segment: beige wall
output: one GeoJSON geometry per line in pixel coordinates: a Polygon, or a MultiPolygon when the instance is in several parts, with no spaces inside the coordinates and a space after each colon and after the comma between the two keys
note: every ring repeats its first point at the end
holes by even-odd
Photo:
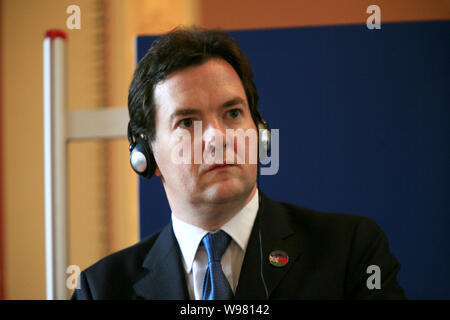
{"type": "MultiPolygon", "coordinates": [[[[68,37],[67,51],[68,65],[68,110],[98,108],[108,106],[126,106],[127,91],[134,64],[134,35],[141,33],[162,33],[181,23],[188,24],[193,23],[193,10],[195,1],[133,1],[113,0],[109,1],[87,0],[68,1],[64,0],[3,0],[2,5],[2,46],[3,120],[1,128],[4,139],[4,210],[5,254],[4,259],[5,299],[45,299],[45,287],[44,209],[42,95],[42,41],[46,29],[57,28],[67,31],[68,37]],[[81,30],[66,30],[67,6],[75,3],[81,7],[81,30]]],[[[137,180],[135,174],[129,169],[126,138],[107,142],[77,142],[68,144],[68,157],[70,246],[70,264],[77,264],[83,269],[104,256],[132,244],[138,240],[137,180]]]]}
{"type": "MultiPolygon", "coordinates": [[[[345,1],[323,0],[312,1],[246,0],[207,0],[104,0],[2,0],[2,51],[1,59],[3,103],[1,130],[3,141],[3,166],[4,214],[2,227],[5,235],[4,244],[5,290],[7,299],[45,299],[43,167],[42,82],[42,43],[44,32],[51,28],[64,29],[68,35],[68,110],[126,106],[128,87],[135,61],[134,39],[137,34],[161,34],[180,24],[189,25],[195,23],[208,27],[219,27],[225,29],[238,29],[350,23],[362,23],[367,18],[363,11],[372,1],[349,0],[345,1]],[[65,12],[67,6],[75,3],[81,7],[82,21],[81,30],[67,30],[65,24],[67,16],[65,12]]],[[[107,254],[130,245],[138,240],[137,178],[129,168],[126,138],[107,142],[72,142],[68,148],[69,171],[70,263],[84,268],[107,254]]],[[[450,19],[449,1],[443,0],[424,1],[402,0],[394,1],[380,0],[382,22],[394,21],[450,19]]]]}
{"type": "MultiPolygon", "coordinates": [[[[108,106],[126,106],[128,90],[135,64],[135,36],[141,34],[158,34],[166,32],[179,24],[184,24],[188,25],[196,23],[198,7],[197,0],[179,0],[159,1],[137,0],[128,1],[118,0],[112,0],[105,3],[107,41],[105,43],[106,74],[105,78],[106,102],[108,106]]],[[[129,168],[128,147],[127,140],[108,141],[106,146],[108,155],[106,180],[107,186],[107,210],[109,214],[109,251],[113,252],[130,245],[138,240],[138,219],[137,214],[132,215],[123,213],[130,212],[138,212],[137,182],[134,174],[129,168]]]]}
{"type": "MultiPolygon", "coordinates": [[[[45,31],[51,28],[65,29],[66,8],[73,1],[3,1],[3,75],[4,92],[2,133],[4,139],[5,241],[5,283],[6,299],[36,299],[45,298],[45,279],[43,163],[42,66],[42,43],[45,31]]],[[[105,253],[106,249],[103,239],[106,229],[99,222],[104,219],[105,214],[103,173],[100,164],[104,154],[104,144],[95,142],[71,144],[68,151],[69,167],[69,205],[71,229],[80,230],[71,234],[71,257],[86,263],[105,253]]],[[[102,93],[97,90],[102,74],[97,65],[99,59],[93,54],[97,48],[96,38],[95,15],[88,13],[94,4],[93,0],[78,1],[83,8],[82,31],[68,31],[68,109],[79,109],[96,108],[102,99],[102,93]]]]}

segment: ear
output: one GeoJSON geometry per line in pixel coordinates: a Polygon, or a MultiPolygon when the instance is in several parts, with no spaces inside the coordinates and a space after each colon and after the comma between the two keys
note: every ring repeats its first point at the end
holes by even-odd
{"type": "Polygon", "coordinates": [[[154,161],[156,165],[154,173],[154,175],[160,177],[162,180],[162,174],[156,162],[156,160],[153,150],[154,150],[154,146],[152,142],[151,142],[149,146],[150,147],[150,151],[152,154],[153,161],[154,161]]]}
{"type": "Polygon", "coordinates": [[[164,179],[162,174],[160,170],[156,161],[156,159],[153,153],[153,161],[154,161],[156,165],[154,173],[154,175],[160,177],[160,178],[164,183],[164,179]]]}
{"type": "Polygon", "coordinates": [[[155,169],[154,175],[159,177],[162,183],[165,184],[165,181],[163,176],[161,172],[157,166],[155,169]]]}

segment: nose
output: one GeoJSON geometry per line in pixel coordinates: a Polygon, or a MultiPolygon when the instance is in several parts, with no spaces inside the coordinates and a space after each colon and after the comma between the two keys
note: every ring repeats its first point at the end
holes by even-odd
{"type": "Polygon", "coordinates": [[[215,119],[210,121],[205,128],[203,135],[204,148],[211,151],[218,148],[226,146],[226,129],[220,121],[215,119]]]}

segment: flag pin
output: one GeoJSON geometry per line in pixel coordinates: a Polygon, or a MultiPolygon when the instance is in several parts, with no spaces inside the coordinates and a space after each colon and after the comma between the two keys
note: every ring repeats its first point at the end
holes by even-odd
{"type": "Polygon", "coordinates": [[[269,260],[272,265],[276,267],[284,267],[288,262],[289,258],[286,252],[279,250],[274,250],[276,251],[272,251],[269,256],[269,260]]]}

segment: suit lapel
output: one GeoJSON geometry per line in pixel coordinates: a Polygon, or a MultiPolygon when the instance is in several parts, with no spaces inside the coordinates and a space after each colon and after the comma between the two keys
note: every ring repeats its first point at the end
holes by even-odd
{"type": "Polygon", "coordinates": [[[134,288],[138,295],[146,299],[169,299],[182,300],[189,299],[185,276],[185,272],[181,262],[179,250],[173,231],[171,223],[163,229],[145,259],[143,265],[144,268],[148,269],[148,273],[145,276],[135,283],[134,288]]]}
{"type": "MultiPolygon", "coordinates": [[[[242,266],[238,285],[236,290],[235,299],[266,299],[265,282],[269,298],[282,280],[289,272],[297,259],[301,256],[303,242],[298,234],[290,227],[292,224],[285,208],[276,202],[271,200],[260,191],[261,195],[261,201],[257,216],[252,230],[242,266]],[[275,250],[281,250],[287,253],[289,257],[288,263],[283,267],[273,267],[269,261],[269,254],[275,250]]],[[[145,259],[143,265],[148,271],[145,276],[134,284],[134,288],[138,296],[148,299],[167,299],[184,300],[189,299],[185,276],[178,245],[170,223],[161,232],[145,259]]]]}
{"type": "Polygon", "coordinates": [[[244,258],[238,285],[235,297],[237,299],[266,299],[266,291],[264,287],[264,282],[266,285],[269,297],[289,271],[294,263],[301,254],[302,250],[301,245],[300,235],[295,233],[291,227],[291,223],[284,207],[277,203],[271,200],[261,192],[261,202],[257,217],[254,224],[244,258]],[[271,264],[269,260],[269,254],[275,250],[281,250],[287,253],[289,257],[289,262],[283,267],[276,267],[271,264]],[[262,251],[262,260],[261,257],[261,249],[262,251]]]}

